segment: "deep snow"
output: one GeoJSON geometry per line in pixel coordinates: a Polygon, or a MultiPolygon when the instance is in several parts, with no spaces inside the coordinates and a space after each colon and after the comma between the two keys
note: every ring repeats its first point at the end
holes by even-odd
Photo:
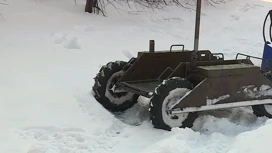
{"type": "MultiPolygon", "coordinates": [[[[271,121],[266,118],[255,118],[250,108],[238,108],[205,112],[196,120],[193,129],[181,129],[175,128],[171,132],[155,129],[148,120],[147,99],[141,98],[139,103],[122,114],[111,114],[95,101],[91,94],[93,79],[100,67],[110,61],[121,60],[128,60],[129,53],[136,57],[137,51],[148,50],[148,39],[156,39],[156,49],[168,49],[171,44],[184,43],[187,49],[192,49],[193,43],[194,12],[175,7],[168,8],[162,11],[154,13],[150,11],[126,11],[127,6],[117,6],[121,9],[119,13],[110,6],[107,12],[108,17],[84,13],[84,0],[77,0],[77,6],[73,0],[6,0],[7,5],[0,5],[0,13],[3,17],[0,21],[0,71],[0,103],[1,121],[0,136],[0,151],[4,153],[124,153],[183,153],[187,152],[218,153],[270,152],[271,121]]],[[[214,7],[203,7],[200,40],[200,49],[209,49],[213,52],[224,52],[227,58],[234,58],[237,52],[249,54],[261,57],[263,48],[262,29],[263,18],[272,6],[272,2],[257,0],[234,0],[214,7]]]]}

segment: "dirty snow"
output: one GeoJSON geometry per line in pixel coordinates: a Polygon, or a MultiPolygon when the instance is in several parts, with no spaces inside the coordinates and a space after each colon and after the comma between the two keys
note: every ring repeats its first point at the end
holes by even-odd
{"type": "Polygon", "coordinates": [[[262,85],[258,90],[257,87],[254,85],[247,85],[249,86],[242,87],[243,91],[247,96],[253,98],[251,97],[255,98],[253,97],[259,97],[263,95],[267,96],[268,95],[272,95],[272,88],[268,85],[262,85]]]}
{"type": "Polygon", "coordinates": [[[207,105],[211,105],[215,104],[220,101],[226,99],[230,97],[230,95],[228,94],[226,95],[224,95],[217,98],[211,99],[207,99],[207,103],[206,101],[207,105]]]}
{"type": "MultiPolygon", "coordinates": [[[[0,59],[0,101],[1,121],[0,136],[0,151],[4,153],[133,153],[171,153],[198,152],[241,153],[270,152],[271,121],[264,117],[258,118],[253,115],[250,108],[238,108],[205,112],[201,113],[195,122],[192,129],[174,129],[170,132],[162,130],[154,129],[149,121],[147,99],[141,98],[141,102],[125,112],[120,114],[111,114],[95,101],[91,93],[93,78],[101,66],[110,61],[121,60],[127,60],[131,55],[136,56],[138,51],[148,50],[149,39],[155,39],[157,50],[164,50],[169,48],[171,44],[184,43],[186,49],[193,49],[194,19],[194,12],[175,7],[166,8],[165,10],[153,12],[148,10],[127,11],[127,5],[118,6],[119,12],[112,7],[108,7],[108,17],[84,13],[84,0],[77,0],[77,6],[73,0],[6,0],[7,5],[0,5],[0,31],[0,50],[1,54],[0,59]]],[[[261,57],[264,44],[262,36],[262,25],[265,15],[272,6],[271,1],[251,0],[233,0],[228,3],[211,7],[205,6],[203,9],[200,42],[200,49],[209,49],[213,52],[224,52],[227,59],[234,58],[237,52],[248,54],[261,57]]],[[[259,66],[261,61],[252,60],[259,66]]]]}

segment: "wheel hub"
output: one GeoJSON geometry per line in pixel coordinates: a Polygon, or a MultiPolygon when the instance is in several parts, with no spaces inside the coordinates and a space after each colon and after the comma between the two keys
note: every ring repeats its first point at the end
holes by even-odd
{"type": "Polygon", "coordinates": [[[105,95],[112,103],[119,105],[123,104],[125,101],[130,100],[133,98],[133,93],[129,92],[114,92],[115,85],[116,83],[123,74],[123,73],[122,69],[121,71],[114,73],[108,80],[106,88],[105,95]]]}
{"type": "Polygon", "coordinates": [[[264,105],[266,111],[270,114],[272,114],[272,104],[268,104],[264,105]]]}
{"type": "Polygon", "coordinates": [[[184,97],[184,95],[190,90],[183,88],[179,88],[172,90],[169,94],[165,99],[162,106],[162,116],[164,121],[168,126],[173,127],[179,127],[181,126],[183,121],[186,119],[189,114],[189,113],[176,114],[172,114],[171,111],[179,102],[182,97],[184,97]]]}
{"type": "Polygon", "coordinates": [[[115,98],[119,98],[124,96],[128,93],[124,91],[122,92],[115,92],[116,86],[116,84],[122,75],[124,73],[116,73],[118,74],[114,75],[110,78],[108,84],[109,82],[109,86],[108,89],[111,95],[115,97],[115,98]]]}

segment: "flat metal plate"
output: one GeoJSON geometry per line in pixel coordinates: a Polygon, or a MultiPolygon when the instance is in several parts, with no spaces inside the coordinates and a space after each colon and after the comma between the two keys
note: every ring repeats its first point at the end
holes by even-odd
{"type": "Polygon", "coordinates": [[[198,66],[198,69],[200,73],[201,74],[205,77],[211,78],[212,77],[218,77],[231,76],[244,75],[248,75],[260,73],[260,68],[251,64],[239,63],[235,64],[228,64],[212,65],[202,66],[198,66]]]}
{"type": "Polygon", "coordinates": [[[241,64],[235,64],[223,65],[219,65],[203,66],[199,66],[197,67],[205,70],[223,70],[230,69],[245,68],[258,68],[258,67],[251,64],[239,63],[241,64]]]}

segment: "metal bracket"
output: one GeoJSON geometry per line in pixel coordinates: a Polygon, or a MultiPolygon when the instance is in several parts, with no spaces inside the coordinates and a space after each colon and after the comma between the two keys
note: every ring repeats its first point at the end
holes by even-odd
{"type": "Polygon", "coordinates": [[[237,53],[236,56],[236,60],[237,60],[239,55],[245,56],[247,60],[248,59],[253,58],[261,60],[263,60],[263,58],[258,57],[245,54],[241,53],[237,53]]]}
{"type": "Polygon", "coordinates": [[[163,79],[162,78],[165,73],[166,75],[167,70],[168,71],[170,72],[169,76],[173,71],[174,70],[169,67],[167,67],[161,74],[158,78],[158,81],[162,81],[163,79]]]}
{"type": "Polygon", "coordinates": [[[182,47],[182,51],[184,51],[184,45],[182,44],[173,44],[175,45],[171,45],[170,50],[171,53],[172,51],[173,46],[174,47],[181,46],[182,47]]]}
{"type": "Polygon", "coordinates": [[[216,56],[221,55],[223,57],[220,58],[219,56],[219,59],[224,60],[224,54],[222,53],[214,53],[210,54],[209,58],[210,62],[212,60],[212,56],[215,55],[216,56]]]}
{"type": "Polygon", "coordinates": [[[239,55],[244,56],[247,58],[245,59],[255,58],[253,59],[265,60],[266,69],[269,70],[267,69],[268,65],[267,67],[268,64],[267,64],[269,61],[272,62],[272,58],[262,58],[258,57],[245,54],[239,53],[237,53],[236,56],[236,60],[237,60],[239,55]]]}

